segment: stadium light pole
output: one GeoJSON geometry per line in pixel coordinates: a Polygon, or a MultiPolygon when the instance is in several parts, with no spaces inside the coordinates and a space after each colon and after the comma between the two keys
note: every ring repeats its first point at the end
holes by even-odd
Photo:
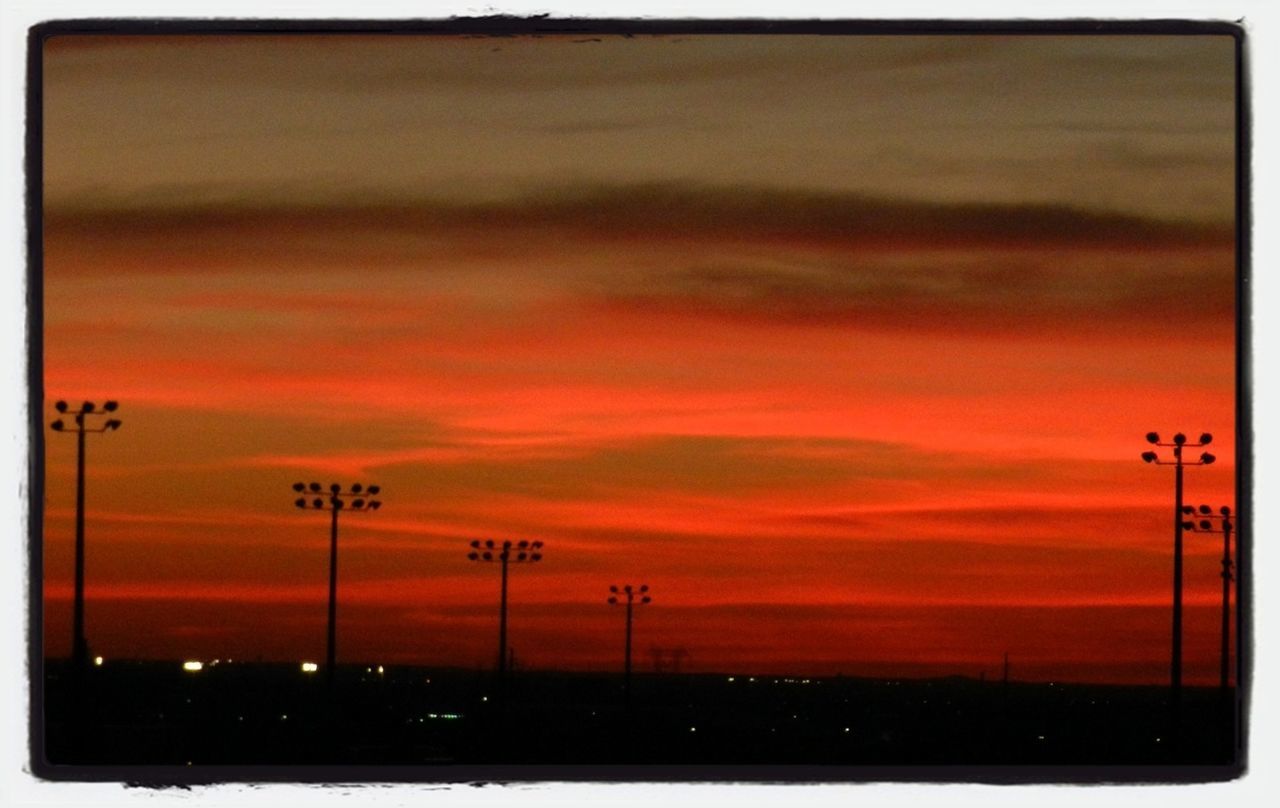
{"type": "Polygon", "coordinates": [[[58,400],[54,406],[58,413],[72,416],[73,427],[69,429],[61,417],[50,424],[52,430],[59,432],[74,432],[77,436],[77,471],[73,624],[72,653],[73,669],[77,672],[84,671],[88,662],[88,649],[84,624],[84,574],[85,570],[84,549],[85,460],[86,434],[118,430],[122,423],[119,419],[109,418],[95,426],[89,426],[89,418],[106,415],[117,410],[119,404],[114,400],[105,402],[100,412],[93,402],[84,401],[77,410],[70,410],[66,401],[58,400]]]}
{"type": "Polygon", "coordinates": [[[1176,715],[1180,705],[1182,672],[1182,597],[1183,563],[1183,471],[1185,466],[1210,465],[1216,460],[1215,456],[1208,452],[1201,453],[1199,460],[1190,462],[1183,459],[1183,450],[1187,448],[1197,448],[1209,445],[1213,439],[1211,433],[1202,433],[1197,443],[1188,443],[1185,434],[1177,433],[1170,442],[1162,442],[1158,433],[1152,432],[1146,434],[1146,440],[1154,446],[1172,448],[1173,460],[1162,460],[1156,452],[1148,451],[1141,454],[1144,462],[1159,465],[1173,465],[1175,469],[1174,543],[1172,642],[1171,665],[1171,704],[1176,715]]]}
{"type": "Polygon", "coordinates": [[[515,542],[508,540],[497,543],[492,540],[483,541],[473,540],[470,544],[471,550],[467,556],[469,560],[479,562],[498,562],[501,567],[500,612],[498,657],[498,674],[501,693],[505,697],[505,685],[507,670],[507,615],[508,569],[510,563],[535,563],[541,561],[543,542],[522,540],[515,542]]]}
{"type": "Polygon", "coordinates": [[[1229,680],[1230,602],[1230,591],[1231,583],[1234,579],[1231,552],[1231,535],[1234,528],[1231,508],[1223,505],[1216,515],[1210,506],[1201,504],[1198,508],[1189,505],[1183,507],[1182,512],[1188,519],[1183,522],[1183,529],[1198,533],[1219,534],[1223,535],[1223,555],[1221,560],[1222,596],[1220,676],[1220,690],[1225,694],[1228,688],[1229,680]],[[1219,525],[1216,529],[1212,520],[1219,520],[1219,525]],[[1195,518],[1198,513],[1199,518],[1198,523],[1195,518]]]}
{"type": "Polygon", "coordinates": [[[612,605],[620,605],[620,597],[625,597],[626,624],[625,631],[624,680],[624,690],[626,702],[630,706],[631,696],[631,684],[632,666],[631,661],[632,639],[633,605],[648,605],[651,601],[651,597],[646,593],[650,590],[647,584],[642,585],[635,589],[628,584],[621,587],[615,585],[610,587],[611,594],[607,602],[612,605]],[[639,602],[635,601],[639,594],[639,602]]]}
{"type": "Polygon", "coordinates": [[[293,491],[305,495],[295,500],[295,505],[301,509],[331,510],[331,516],[328,613],[326,657],[326,677],[328,686],[333,686],[336,663],[336,611],[338,519],[340,511],[364,512],[378,510],[382,502],[372,498],[380,494],[380,487],[376,485],[366,487],[361,484],[353,484],[347,491],[338,483],[330,484],[327,497],[322,496],[323,488],[317,481],[309,484],[298,482],[293,485],[293,491]]]}

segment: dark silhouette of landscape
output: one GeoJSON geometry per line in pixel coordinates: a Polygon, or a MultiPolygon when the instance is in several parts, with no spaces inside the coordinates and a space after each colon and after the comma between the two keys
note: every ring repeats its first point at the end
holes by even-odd
{"type": "Polygon", "coordinates": [[[964,677],[911,679],[634,673],[629,710],[622,677],[614,673],[523,671],[508,675],[506,705],[497,698],[498,684],[492,671],[363,665],[340,666],[331,692],[324,676],[295,664],[224,661],[190,672],[179,662],[115,661],[87,671],[84,711],[77,716],[65,662],[49,661],[45,729],[51,777],[59,766],[176,767],[349,765],[426,767],[424,777],[445,776],[450,764],[710,764],[858,766],[1160,766],[1195,764],[1225,768],[1237,762],[1235,743],[1223,732],[1223,705],[1218,688],[1187,687],[1183,694],[1181,734],[1170,728],[1167,687],[978,680],[964,677]]]}

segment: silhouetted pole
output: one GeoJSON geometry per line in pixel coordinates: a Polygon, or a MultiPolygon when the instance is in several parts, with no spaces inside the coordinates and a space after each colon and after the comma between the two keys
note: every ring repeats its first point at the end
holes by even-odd
{"type": "MultiPolygon", "coordinates": [[[[106,401],[102,413],[97,412],[94,403],[86,401],[76,410],[71,412],[77,435],[77,473],[73,623],[72,652],[72,669],[78,674],[87,668],[88,658],[88,646],[85,634],[84,615],[85,544],[84,533],[85,475],[85,435],[90,432],[101,433],[118,429],[122,422],[117,419],[108,419],[97,428],[90,428],[86,422],[87,416],[114,412],[119,405],[114,401],[106,401]]],[[[66,425],[61,418],[51,422],[51,428],[58,432],[67,432],[66,425]]],[[[60,413],[68,414],[68,404],[64,401],[57,401],[54,408],[60,413]]]]}
{"type": "Polygon", "coordinates": [[[331,509],[331,531],[329,577],[329,587],[327,621],[326,658],[326,674],[328,681],[332,684],[336,662],[336,600],[337,578],[337,552],[338,518],[339,508],[336,502],[331,509]]]}
{"type": "Polygon", "coordinates": [[[1182,522],[1184,529],[1199,533],[1221,534],[1223,538],[1223,555],[1221,560],[1222,596],[1220,674],[1220,688],[1223,693],[1227,692],[1229,681],[1230,596],[1230,586],[1234,577],[1232,573],[1233,566],[1230,545],[1230,538],[1233,531],[1232,514],[1230,507],[1222,506],[1216,516],[1209,505],[1200,505],[1198,509],[1188,506],[1183,507],[1182,512],[1188,516],[1194,516],[1198,512],[1201,517],[1197,525],[1194,519],[1182,522]],[[1215,529],[1211,520],[1220,520],[1220,527],[1215,529]]]}
{"type": "Polygon", "coordinates": [[[472,550],[467,556],[471,561],[500,562],[501,572],[499,639],[497,665],[500,694],[505,702],[505,693],[507,670],[507,615],[508,593],[508,570],[510,562],[521,563],[533,563],[542,560],[541,550],[544,542],[523,540],[516,542],[508,540],[498,544],[491,540],[483,541],[475,540],[470,543],[472,550]],[[515,550],[514,558],[511,554],[515,550]]]}
{"type": "Polygon", "coordinates": [[[630,707],[631,695],[631,681],[632,667],[631,663],[633,610],[635,603],[636,595],[640,595],[639,605],[645,605],[651,602],[651,597],[646,594],[649,589],[648,585],[642,585],[636,590],[629,584],[620,588],[616,585],[610,587],[611,596],[607,599],[610,605],[619,605],[619,594],[625,595],[626,601],[625,605],[626,611],[624,669],[624,691],[626,703],[630,707]]]}
{"type": "MultiPolygon", "coordinates": [[[[336,665],[336,621],[338,517],[341,510],[360,512],[380,509],[381,502],[372,498],[380,493],[379,485],[371,485],[366,488],[360,484],[354,484],[345,492],[340,484],[334,483],[329,486],[329,497],[315,496],[309,501],[305,496],[295,500],[295,506],[304,509],[310,508],[321,510],[328,508],[331,512],[331,529],[326,657],[326,682],[329,687],[333,687],[336,665]]],[[[293,485],[293,491],[300,493],[321,494],[323,489],[319,483],[313,481],[308,485],[300,482],[293,485]]]]}
{"type": "Polygon", "coordinates": [[[1185,462],[1181,451],[1185,448],[1196,448],[1205,446],[1212,442],[1212,434],[1203,433],[1198,443],[1188,444],[1185,434],[1177,433],[1171,442],[1161,442],[1158,433],[1151,432],[1146,435],[1147,442],[1160,447],[1172,447],[1174,461],[1161,461],[1157,454],[1151,451],[1143,453],[1142,458],[1145,462],[1160,465],[1175,465],[1174,550],[1172,650],[1171,659],[1171,705],[1176,720],[1181,701],[1182,641],[1183,523],[1183,466],[1207,465],[1214,462],[1215,457],[1207,452],[1202,453],[1199,462],[1185,462]]]}
{"type": "Polygon", "coordinates": [[[1220,687],[1224,694],[1228,691],[1230,671],[1229,656],[1230,636],[1230,594],[1231,584],[1234,579],[1230,547],[1233,525],[1230,519],[1229,509],[1223,506],[1224,518],[1222,524],[1222,531],[1224,539],[1223,548],[1222,570],[1220,574],[1223,580],[1223,589],[1221,625],[1221,656],[1220,687]]]}
{"type": "Polygon", "coordinates": [[[509,552],[502,552],[501,557],[501,583],[500,606],[499,645],[498,659],[499,677],[505,681],[508,660],[509,656],[506,651],[507,647],[507,616],[508,586],[509,552]]]}

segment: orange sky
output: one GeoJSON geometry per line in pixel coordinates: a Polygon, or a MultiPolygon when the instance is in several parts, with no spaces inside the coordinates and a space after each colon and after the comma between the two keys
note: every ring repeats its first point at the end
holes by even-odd
{"type": "MultiPolygon", "coordinates": [[[[1232,40],[1221,38],[647,38],[474,40],[277,38],[60,42],[45,50],[45,398],[120,400],[122,430],[89,440],[87,632],[94,652],[110,657],[323,658],[328,536],[325,517],[292,507],[295,480],[380,483],[384,509],[343,517],[338,655],[345,660],[488,666],[496,643],[497,574],[465,560],[471,538],[543,539],[545,562],[512,573],[511,642],[522,665],[602,668],[620,662],[621,615],[604,604],[610,583],[649,583],[655,599],[637,618],[636,648],[686,646],[692,669],[752,672],[995,675],[1004,652],[1026,678],[1162,682],[1168,670],[1172,470],[1141,464],[1147,430],[1215,433],[1216,466],[1187,471],[1188,502],[1234,503],[1235,301],[1232,40]]],[[[46,435],[45,638],[50,655],[69,649],[75,454],[72,438],[46,435]]],[[[1220,543],[1187,536],[1186,679],[1216,682],[1220,543]]]]}

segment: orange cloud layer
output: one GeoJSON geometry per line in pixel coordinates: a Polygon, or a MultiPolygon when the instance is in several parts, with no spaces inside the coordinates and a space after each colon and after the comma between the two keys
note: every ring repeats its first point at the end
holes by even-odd
{"type": "MultiPolygon", "coordinates": [[[[1043,677],[1160,681],[1166,668],[1173,475],[1140,462],[1147,430],[1213,432],[1217,464],[1187,471],[1187,501],[1232,504],[1235,478],[1234,254],[1221,232],[1065,210],[874,205],[863,200],[644,191],[503,207],[380,212],[159,214],[133,219],[52,218],[46,236],[44,374],[46,400],[117,397],[124,428],[89,440],[88,520],[91,642],[105,656],[316,657],[327,570],[327,518],[293,508],[293,481],[380,483],[385,509],[341,518],[342,649],[354,659],[487,665],[497,579],[464,559],[471,538],[541,538],[549,544],[545,563],[514,575],[513,637],[530,665],[609,665],[618,622],[599,601],[608,584],[645,579],[661,596],[644,618],[649,643],[689,646],[701,670],[972,672],[992,666],[1006,649],[1043,677]],[[671,215],[689,220],[665,235],[671,215]]],[[[52,654],[68,643],[75,441],[52,433],[45,436],[45,639],[52,654]]],[[[1192,676],[1216,672],[1217,539],[1187,537],[1188,666],[1192,676]]]]}

